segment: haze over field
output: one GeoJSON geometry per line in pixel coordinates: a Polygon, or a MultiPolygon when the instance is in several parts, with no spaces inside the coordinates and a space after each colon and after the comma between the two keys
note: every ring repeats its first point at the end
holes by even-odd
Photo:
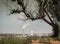
{"type": "MultiPolygon", "coordinates": [[[[0,0],[0,33],[23,33],[23,26],[25,26],[27,27],[24,27],[24,33],[30,33],[31,30],[34,30],[34,33],[52,33],[52,27],[51,27],[46,23],[42,20],[37,20],[32,22],[31,20],[23,21],[24,20],[19,20],[20,16],[21,17],[25,18],[19,14],[10,15],[9,17],[8,13],[9,15],[9,10],[7,6],[7,0],[0,0]],[[26,25],[26,24],[27,24],[28,25],[26,25]]],[[[23,14],[23,13],[22,12],[22,14],[23,14]]]]}

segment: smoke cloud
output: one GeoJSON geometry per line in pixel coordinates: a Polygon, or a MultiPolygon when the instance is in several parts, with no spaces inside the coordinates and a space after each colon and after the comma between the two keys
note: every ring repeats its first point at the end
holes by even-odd
{"type": "Polygon", "coordinates": [[[32,20],[28,19],[30,20],[26,20],[24,23],[22,28],[24,29],[29,26],[32,22],[32,20]]]}

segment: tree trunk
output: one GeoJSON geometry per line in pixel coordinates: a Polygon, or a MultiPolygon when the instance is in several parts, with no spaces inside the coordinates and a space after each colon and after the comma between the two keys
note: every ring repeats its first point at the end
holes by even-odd
{"type": "Polygon", "coordinates": [[[53,37],[58,37],[59,35],[58,36],[59,32],[59,28],[57,24],[54,24],[53,27],[53,37]]]}
{"type": "Polygon", "coordinates": [[[60,25],[59,28],[58,38],[60,41],[60,25]]]}
{"type": "Polygon", "coordinates": [[[57,22],[53,24],[54,23],[51,23],[44,18],[42,19],[51,26],[52,26],[53,30],[53,34],[52,37],[58,38],[60,41],[60,26],[58,25],[60,25],[57,21],[55,17],[54,20],[55,21],[57,22]]]}

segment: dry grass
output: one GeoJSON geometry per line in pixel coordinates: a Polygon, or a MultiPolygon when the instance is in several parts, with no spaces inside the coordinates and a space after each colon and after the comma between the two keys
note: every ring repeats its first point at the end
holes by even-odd
{"type": "Polygon", "coordinates": [[[56,40],[52,38],[43,38],[45,39],[41,38],[37,40],[32,40],[32,43],[30,44],[60,44],[60,41],[56,40]]]}

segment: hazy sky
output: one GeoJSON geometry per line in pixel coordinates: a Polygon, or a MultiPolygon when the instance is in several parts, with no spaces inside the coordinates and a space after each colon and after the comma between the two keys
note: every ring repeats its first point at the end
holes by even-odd
{"type": "Polygon", "coordinates": [[[27,21],[19,20],[20,16],[19,18],[19,15],[15,14],[16,15],[8,15],[9,13],[9,9],[7,7],[6,1],[4,0],[5,1],[1,0],[0,1],[0,33],[23,33],[23,25],[25,25],[29,23],[31,24],[29,25],[27,25],[25,29],[24,27],[24,32],[26,33],[30,33],[31,30],[34,30],[35,33],[48,33],[52,32],[52,27],[50,26],[42,20],[37,20],[32,22],[28,20],[27,21]]]}

